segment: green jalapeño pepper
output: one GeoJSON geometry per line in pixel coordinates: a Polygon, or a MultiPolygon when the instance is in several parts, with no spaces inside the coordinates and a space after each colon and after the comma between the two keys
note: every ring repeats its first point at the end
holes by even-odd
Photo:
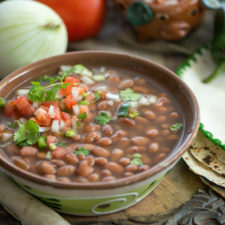
{"type": "Polygon", "coordinates": [[[213,59],[217,64],[218,65],[215,71],[211,74],[205,79],[203,81],[204,83],[208,83],[210,82],[218,76],[221,72],[225,70],[225,2],[220,2],[220,7],[217,12],[216,14],[214,28],[214,38],[211,47],[211,54],[213,59]]]}

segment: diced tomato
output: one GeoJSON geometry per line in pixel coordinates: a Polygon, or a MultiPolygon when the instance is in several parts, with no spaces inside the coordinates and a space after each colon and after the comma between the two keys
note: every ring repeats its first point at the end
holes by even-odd
{"type": "Polygon", "coordinates": [[[65,103],[67,108],[70,110],[72,110],[72,108],[75,104],[76,106],[76,102],[72,95],[68,95],[65,99],[65,103]]]}
{"type": "Polygon", "coordinates": [[[51,105],[58,107],[59,107],[59,101],[51,100],[53,101],[50,101],[42,102],[42,105],[48,107],[51,105]]]}
{"type": "Polygon", "coordinates": [[[84,99],[91,103],[92,102],[94,101],[95,97],[95,95],[93,93],[89,93],[91,94],[87,94],[89,95],[84,99]]]}
{"type": "Polygon", "coordinates": [[[70,119],[71,118],[70,114],[65,112],[61,112],[62,119],[65,121],[70,119]]]}
{"type": "Polygon", "coordinates": [[[14,100],[9,102],[5,105],[4,110],[4,112],[5,116],[9,117],[13,117],[16,118],[16,100],[14,100]]]}
{"type": "Polygon", "coordinates": [[[34,113],[35,116],[37,120],[39,125],[44,126],[50,126],[52,121],[51,117],[50,116],[43,108],[39,107],[34,113]]]}
{"type": "Polygon", "coordinates": [[[61,112],[59,107],[55,106],[54,109],[55,117],[54,118],[55,120],[59,120],[60,122],[61,118],[61,112]]]}
{"type": "Polygon", "coordinates": [[[101,96],[103,100],[106,99],[106,93],[107,92],[103,91],[101,92],[101,96]]]}
{"type": "Polygon", "coordinates": [[[86,112],[87,118],[89,114],[89,110],[88,106],[84,105],[80,105],[79,109],[80,107],[80,114],[86,112]]]}
{"type": "Polygon", "coordinates": [[[16,106],[22,116],[29,117],[33,115],[35,110],[33,106],[32,106],[27,98],[28,97],[22,96],[20,96],[16,101],[16,106]]]}
{"type": "Polygon", "coordinates": [[[47,142],[46,140],[47,144],[47,145],[54,144],[57,142],[57,137],[55,136],[50,135],[48,136],[47,137],[47,142]]]}
{"type": "Polygon", "coordinates": [[[67,76],[65,79],[64,84],[68,84],[69,82],[69,85],[65,88],[60,89],[60,94],[64,95],[62,96],[67,96],[71,94],[72,89],[75,84],[80,83],[80,80],[78,78],[71,76],[67,76]]]}
{"type": "Polygon", "coordinates": [[[41,108],[45,110],[47,113],[49,110],[50,109],[46,106],[41,106],[38,108],[41,108]]]}
{"type": "Polygon", "coordinates": [[[78,95],[79,96],[83,94],[85,92],[83,88],[81,87],[73,87],[72,92],[76,92],[78,95]]]}
{"type": "Polygon", "coordinates": [[[57,147],[56,149],[52,151],[52,157],[58,159],[62,158],[68,151],[68,150],[62,147],[57,147]]]}

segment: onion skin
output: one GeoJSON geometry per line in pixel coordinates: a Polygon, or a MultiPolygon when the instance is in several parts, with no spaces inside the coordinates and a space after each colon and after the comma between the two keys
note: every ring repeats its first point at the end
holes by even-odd
{"type": "Polygon", "coordinates": [[[66,51],[68,43],[68,37],[65,25],[59,15],[46,5],[35,1],[18,0],[16,1],[5,1],[0,4],[0,79],[17,69],[28,64],[44,58],[64,53],[66,51]]]}

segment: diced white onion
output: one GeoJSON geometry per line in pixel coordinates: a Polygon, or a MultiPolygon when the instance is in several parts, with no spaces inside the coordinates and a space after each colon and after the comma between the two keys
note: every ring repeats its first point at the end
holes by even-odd
{"type": "Polygon", "coordinates": [[[142,96],[139,101],[140,104],[143,105],[149,105],[150,104],[148,100],[145,96],[142,96]]]}
{"type": "Polygon", "coordinates": [[[73,66],[65,65],[61,65],[60,68],[61,71],[65,71],[71,69],[72,67],[73,66]]]}
{"type": "Polygon", "coordinates": [[[94,81],[90,78],[86,76],[82,76],[81,79],[85,84],[89,85],[94,84],[94,81]]]}
{"type": "Polygon", "coordinates": [[[23,124],[26,123],[27,119],[26,119],[22,117],[22,118],[19,119],[19,122],[23,124]]]}
{"type": "Polygon", "coordinates": [[[108,105],[113,106],[114,102],[110,100],[107,102],[108,105]]]}
{"type": "Polygon", "coordinates": [[[42,108],[38,108],[34,113],[34,114],[37,118],[40,114],[46,114],[47,112],[42,108]]]}
{"type": "Polygon", "coordinates": [[[60,129],[62,129],[65,125],[65,123],[62,119],[60,122],[60,129]]]}
{"type": "Polygon", "coordinates": [[[2,134],[1,138],[2,142],[6,142],[10,140],[11,138],[12,140],[13,134],[9,133],[2,133],[2,134]]]}
{"type": "Polygon", "coordinates": [[[138,102],[129,102],[131,107],[135,108],[140,104],[138,102]]]}
{"type": "Polygon", "coordinates": [[[16,96],[27,96],[29,92],[29,89],[21,89],[17,90],[16,94],[18,95],[16,96]]]}
{"type": "Polygon", "coordinates": [[[90,78],[93,74],[92,71],[91,71],[86,68],[85,68],[82,73],[82,75],[89,76],[90,78]]]}
{"type": "Polygon", "coordinates": [[[39,107],[40,103],[38,102],[33,102],[32,106],[36,109],[37,108],[39,107]]]}
{"type": "Polygon", "coordinates": [[[102,73],[104,73],[106,71],[106,67],[101,66],[99,71],[102,73]]]}
{"type": "Polygon", "coordinates": [[[101,81],[105,80],[105,76],[103,75],[94,75],[93,78],[95,81],[101,81]]]}
{"type": "Polygon", "coordinates": [[[150,104],[155,104],[157,102],[158,98],[156,96],[152,95],[150,96],[148,96],[148,100],[150,104]]]}
{"type": "Polygon", "coordinates": [[[107,87],[105,86],[98,86],[93,89],[96,91],[107,91],[107,87]]]}
{"type": "Polygon", "coordinates": [[[53,132],[59,132],[59,127],[60,129],[59,124],[59,120],[53,120],[51,130],[53,132]]]}
{"type": "Polygon", "coordinates": [[[73,87],[72,90],[72,94],[73,98],[77,101],[75,102],[78,102],[82,100],[82,96],[80,95],[79,94],[79,90],[75,87],[73,87]]]}
{"type": "Polygon", "coordinates": [[[62,99],[63,98],[63,94],[62,96],[59,91],[57,92],[55,97],[58,98],[62,99]]]}
{"type": "Polygon", "coordinates": [[[106,93],[106,98],[113,101],[118,102],[121,100],[119,95],[117,94],[110,93],[106,93]]]}
{"type": "Polygon", "coordinates": [[[76,106],[73,106],[73,110],[74,114],[78,116],[80,113],[80,109],[78,105],[74,105],[76,106]]]}
{"type": "Polygon", "coordinates": [[[39,132],[43,132],[50,131],[50,127],[39,127],[39,132]]]}
{"type": "Polygon", "coordinates": [[[55,109],[53,105],[50,105],[48,113],[49,114],[51,118],[55,118],[55,109]]]}

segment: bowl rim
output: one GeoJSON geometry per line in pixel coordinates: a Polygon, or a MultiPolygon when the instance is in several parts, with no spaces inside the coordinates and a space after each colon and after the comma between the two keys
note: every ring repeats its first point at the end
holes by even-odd
{"type": "Polygon", "coordinates": [[[147,59],[129,54],[108,51],[94,50],[90,50],[84,51],[69,52],[62,54],[46,58],[27,65],[13,72],[4,78],[0,83],[0,88],[6,88],[9,81],[18,76],[30,70],[40,66],[50,60],[60,59],[61,57],[77,55],[93,54],[112,55],[115,57],[123,57],[144,63],[148,64],[150,66],[162,71],[164,73],[168,74],[179,83],[189,96],[188,100],[193,106],[193,114],[192,131],[190,135],[185,138],[183,142],[178,147],[176,146],[174,150],[177,148],[176,154],[171,154],[167,155],[164,159],[152,167],[147,170],[137,174],[129,177],[121,178],[111,181],[90,182],[84,183],[80,182],[76,182],[66,183],[58,181],[54,181],[21,169],[15,165],[14,165],[0,154],[0,166],[7,172],[11,173],[11,176],[17,175],[16,176],[28,181],[41,185],[45,185],[53,187],[59,189],[110,189],[120,187],[139,182],[151,177],[155,176],[165,169],[174,165],[181,157],[190,145],[192,141],[197,134],[200,122],[200,112],[198,103],[196,98],[194,94],[184,81],[180,78],[173,72],[165,67],[158,64],[147,59]]]}

